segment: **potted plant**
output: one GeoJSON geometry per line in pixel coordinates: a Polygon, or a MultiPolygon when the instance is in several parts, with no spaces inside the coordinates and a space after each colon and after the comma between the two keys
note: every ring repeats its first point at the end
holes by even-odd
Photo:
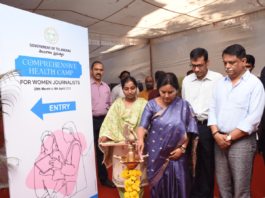
{"type": "MultiPolygon", "coordinates": [[[[8,186],[8,171],[12,170],[18,166],[19,162],[18,158],[12,157],[6,157],[5,146],[5,142],[3,126],[3,114],[8,114],[9,113],[3,112],[2,107],[3,105],[7,105],[12,107],[14,104],[11,98],[16,99],[16,95],[7,91],[9,90],[4,89],[6,88],[10,90],[11,86],[7,86],[5,87],[5,84],[7,81],[14,80],[18,82],[15,77],[20,75],[18,70],[11,70],[11,71],[1,74],[0,75],[1,94],[0,95],[0,189],[3,188],[7,188],[8,186]],[[15,161],[15,163],[10,163],[11,161],[15,161]]],[[[15,91],[14,89],[15,93],[17,93],[16,89],[15,91]]],[[[16,87],[20,88],[17,86],[16,86],[16,87]]]]}

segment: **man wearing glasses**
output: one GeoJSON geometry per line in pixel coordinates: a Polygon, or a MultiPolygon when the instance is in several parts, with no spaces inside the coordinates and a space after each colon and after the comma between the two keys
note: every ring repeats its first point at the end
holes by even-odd
{"type": "Polygon", "coordinates": [[[213,198],[215,180],[214,179],[214,172],[215,168],[214,159],[214,142],[215,142],[210,129],[207,125],[208,119],[208,113],[210,106],[210,102],[214,88],[218,82],[218,81],[224,77],[219,73],[208,70],[209,62],[208,57],[208,53],[205,49],[201,48],[197,48],[192,50],[190,54],[190,65],[194,73],[190,75],[185,77],[182,84],[182,97],[190,103],[194,110],[196,117],[198,126],[199,134],[199,141],[197,149],[197,158],[195,180],[195,184],[191,191],[191,198],[213,198]]]}

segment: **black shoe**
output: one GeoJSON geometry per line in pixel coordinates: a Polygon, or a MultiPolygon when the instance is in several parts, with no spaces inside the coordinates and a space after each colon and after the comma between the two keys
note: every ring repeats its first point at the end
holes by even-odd
{"type": "Polygon", "coordinates": [[[116,188],[116,186],[111,180],[107,179],[103,182],[101,182],[101,185],[106,186],[110,188],[116,188]]]}

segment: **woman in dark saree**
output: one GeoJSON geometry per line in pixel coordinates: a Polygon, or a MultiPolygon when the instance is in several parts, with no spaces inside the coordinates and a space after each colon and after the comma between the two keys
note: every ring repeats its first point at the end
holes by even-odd
{"type": "Polygon", "coordinates": [[[195,176],[196,154],[196,149],[198,141],[198,131],[196,121],[193,110],[189,103],[181,98],[177,97],[177,93],[179,88],[177,77],[172,73],[164,73],[159,79],[157,87],[160,96],[148,102],[142,115],[141,122],[137,131],[137,135],[139,140],[138,145],[138,151],[143,152],[144,149],[149,156],[147,159],[147,171],[149,182],[150,194],[152,198],[189,198],[191,186],[191,179],[189,171],[189,160],[186,151],[189,142],[192,143],[191,150],[191,161],[192,176],[195,176]],[[148,131],[148,136],[144,144],[144,136],[148,131]]]}

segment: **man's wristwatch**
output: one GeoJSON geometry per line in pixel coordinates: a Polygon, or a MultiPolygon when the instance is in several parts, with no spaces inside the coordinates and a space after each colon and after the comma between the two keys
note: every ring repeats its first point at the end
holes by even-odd
{"type": "Polygon", "coordinates": [[[182,153],[185,153],[186,152],[186,148],[185,148],[182,146],[180,146],[180,148],[182,151],[182,153]]]}
{"type": "Polygon", "coordinates": [[[230,135],[228,135],[227,138],[228,141],[233,141],[230,135]]]}

